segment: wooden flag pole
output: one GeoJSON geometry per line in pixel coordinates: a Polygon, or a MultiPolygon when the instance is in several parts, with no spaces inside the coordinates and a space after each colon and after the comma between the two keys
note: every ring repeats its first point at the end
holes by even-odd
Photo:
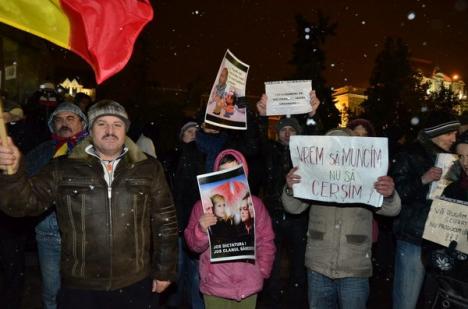
{"type": "MultiPolygon", "coordinates": [[[[3,101],[1,97],[0,98],[0,139],[5,146],[8,143],[6,127],[5,122],[3,116],[3,101]]],[[[12,166],[7,166],[7,169],[6,174],[8,175],[12,175],[13,173],[12,166]]]]}

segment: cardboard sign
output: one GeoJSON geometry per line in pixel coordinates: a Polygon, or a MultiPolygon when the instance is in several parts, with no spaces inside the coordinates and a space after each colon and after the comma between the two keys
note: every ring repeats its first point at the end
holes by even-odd
{"type": "Polygon", "coordinates": [[[457,241],[457,245],[456,249],[468,255],[468,203],[451,199],[441,198],[437,198],[432,201],[431,209],[427,218],[423,235],[424,239],[434,242],[443,246],[448,247],[451,241],[457,241]]]}
{"type": "Polygon", "coordinates": [[[449,185],[453,181],[447,178],[448,173],[454,164],[458,159],[458,155],[454,154],[446,153],[439,153],[436,158],[435,167],[438,167],[442,169],[442,173],[441,177],[439,181],[433,181],[431,184],[430,189],[428,193],[428,199],[434,199],[440,197],[445,187],[449,185]]]}
{"type": "Polygon", "coordinates": [[[211,262],[231,261],[236,260],[255,259],[255,214],[247,179],[242,166],[231,169],[197,176],[204,213],[213,213],[217,218],[217,223],[209,228],[210,258],[211,262]]]}
{"type": "Polygon", "coordinates": [[[218,73],[212,88],[205,112],[205,122],[216,126],[233,129],[242,130],[247,130],[246,106],[243,106],[238,98],[245,96],[247,78],[249,66],[234,56],[234,54],[227,50],[219,68],[218,73]]]}
{"type": "Polygon", "coordinates": [[[374,189],[374,184],[378,177],[386,175],[388,167],[388,143],[386,138],[357,137],[343,136],[292,136],[289,144],[293,166],[299,166],[297,174],[301,176],[301,182],[293,186],[294,197],[328,202],[349,203],[364,203],[379,208],[383,202],[383,196],[374,189]]]}
{"type": "Polygon", "coordinates": [[[265,82],[265,92],[268,98],[266,112],[266,116],[281,115],[303,114],[313,111],[310,102],[310,93],[312,89],[312,80],[298,80],[296,81],[283,81],[265,82]]]}

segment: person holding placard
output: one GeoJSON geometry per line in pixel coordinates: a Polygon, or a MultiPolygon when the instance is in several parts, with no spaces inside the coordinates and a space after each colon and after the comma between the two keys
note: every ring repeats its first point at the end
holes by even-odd
{"type": "MultiPolygon", "coordinates": [[[[277,251],[271,277],[268,282],[265,291],[266,297],[272,306],[280,306],[283,288],[280,274],[283,250],[287,250],[289,264],[288,281],[285,296],[288,303],[297,304],[306,299],[306,275],[304,265],[307,225],[307,215],[293,215],[285,212],[281,199],[282,190],[285,184],[285,176],[292,167],[289,149],[289,141],[291,136],[298,134],[310,134],[316,129],[316,125],[307,126],[305,121],[302,126],[296,117],[283,117],[276,125],[277,140],[267,140],[266,134],[262,145],[262,155],[265,166],[263,185],[265,203],[272,218],[277,251]]],[[[268,98],[264,93],[257,103],[257,109],[263,129],[266,133],[268,125],[266,114],[268,98]]],[[[305,115],[309,119],[313,118],[320,104],[314,90],[310,92],[310,98],[311,112],[305,115]]]]}
{"type": "MultiPolygon", "coordinates": [[[[286,211],[292,214],[301,214],[309,208],[307,242],[307,247],[305,255],[305,265],[307,269],[309,308],[320,309],[336,308],[357,309],[366,308],[369,291],[368,279],[372,274],[371,248],[372,242],[372,225],[373,211],[364,204],[345,204],[330,202],[307,201],[293,197],[293,185],[301,182],[301,177],[297,174],[298,166],[289,171],[286,177],[286,185],[282,194],[282,201],[286,211]]],[[[400,197],[394,188],[393,178],[387,176],[382,176],[375,180],[374,189],[384,197],[382,207],[375,213],[387,216],[397,216],[401,207],[400,197]]],[[[343,136],[353,136],[352,130],[339,128],[329,131],[326,135],[343,136]]]]}
{"type": "Polygon", "coordinates": [[[441,168],[434,167],[437,154],[450,152],[450,148],[454,144],[460,123],[453,115],[442,111],[437,111],[429,114],[423,130],[419,134],[417,140],[395,156],[394,161],[390,170],[390,174],[395,180],[395,186],[402,199],[402,208],[399,218],[395,221],[394,230],[397,238],[395,261],[395,275],[393,285],[393,309],[412,309],[416,306],[425,274],[425,268],[421,261],[421,244],[424,227],[432,202],[427,196],[431,183],[440,179],[442,172],[441,168]]]}
{"type": "MultiPolygon", "coordinates": [[[[216,226],[219,221],[218,217],[225,217],[223,197],[216,195],[212,200],[212,204],[216,209],[218,205],[219,211],[213,209],[204,213],[201,200],[194,205],[189,222],[184,234],[188,247],[195,252],[200,253],[200,290],[204,296],[206,309],[228,308],[251,309],[256,308],[257,293],[262,290],[264,279],[269,278],[275,253],[274,236],[270,217],[263,203],[258,197],[252,196],[252,201],[255,212],[255,262],[237,261],[226,261],[214,263],[210,261],[210,249],[209,230],[216,226]]],[[[223,170],[238,166],[242,164],[247,175],[248,169],[245,157],[238,151],[231,149],[226,149],[217,156],[214,166],[214,170],[223,170]]]]}

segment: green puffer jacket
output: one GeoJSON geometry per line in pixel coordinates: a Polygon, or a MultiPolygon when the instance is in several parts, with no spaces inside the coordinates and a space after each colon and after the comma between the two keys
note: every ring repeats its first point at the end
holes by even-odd
{"type": "Polygon", "coordinates": [[[12,216],[39,215],[55,203],[62,240],[61,272],[64,286],[70,288],[97,290],[114,290],[128,286],[148,277],[160,280],[176,281],[177,249],[177,222],[172,197],[167,185],[161,164],[155,159],[146,156],[128,137],[125,144],[128,149],[116,167],[111,187],[106,184],[103,168],[98,158],[89,154],[85,150],[91,139],[87,138],[75,147],[69,156],[52,160],[38,175],[30,179],[26,176],[23,164],[18,173],[10,176],[0,175],[0,208],[6,213],[12,216]]]}

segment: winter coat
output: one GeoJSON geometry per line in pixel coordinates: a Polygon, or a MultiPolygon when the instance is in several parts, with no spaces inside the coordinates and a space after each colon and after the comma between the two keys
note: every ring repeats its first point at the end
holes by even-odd
{"type": "MultiPolygon", "coordinates": [[[[309,223],[305,262],[307,268],[333,279],[349,277],[368,277],[372,276],[371,248],[372,244],[372,224],[373,212],[363,204],[349,205],[343,205],[332,203],[309,202],[289,196],[283,190],[282,197],[283,205],[288,212],[295,214],[302,213],[310,207],[309,214],[309,223]]],[[[401,202],[396,190],[392,198],[384,198],[383,206],[375,213],[386,216],[395,216],[400,212],[401,202]]]]}
{"type": "Polygon", "coordinates": [[[95,290],[113,290],[129,286],[147,277],[174,281],[176,277],[177,251],[177,226],[174,206],[161,165],[157,160],[144,155],[129,138],[124,142],[128,150],[117,165],[111,186],[107,185],[102,166],[98,158],[86,152],[85,148],[91,143],[89,137],[75,147],[68,157],[64,156],[53,160],[35,176],[30,179],[26,176],[23,164],[15,175],[0,175],[0,209],[13,216],[40,215],[55,203],[62,240],[62,258],[61,258],[63,285],[68,288],[95,290]],[[149,256],[151,246],[153,254],[149,256]]]}
{"type": "Polygon", "coordinates": [[[402,208],[399,216],[395,222],[394,228],[397,239],[420,245],[425,224],[430,208],[432,200],[427,199],[427,195],[430,188],[430,183],[423,185],[421,178],[430,168],[434,166],[437,154],[445,151],[434,144],[431,140],[421,133],[416,142],[410,145],[401,152],[396,155],[390,170],[389,175],[395,180],[395,187],[401,197],[402,203],[402,208]]]}
{"type": "MultiPolygon", "coordinates": [[[[263,280],[269,277],[274,259],[275,250],[274,239],[274,234],[272,229],[271,220],[265,207],[262,202],[258,197],[252,196],[252,200],[255,213],[255,235],[256,259],[254,263],[242,262],[238,262],[210,263],[210,255],[208,234],[202,230],[199,220],[203,213],[202,203],[199,200],[194,206],[190,218],[188,226],[185,230],[185,237],[188,247],[197,253],[201,253],[199,262],[200,278],[200,290],[203,294],[215,296],[239,301],[256,293],[263,289],[263,280]]],[[[237,158],[242,157],[241,161],[246,166],[245,160],[237,151],[229,150],[221,152],[216,161],[214,170],[218,170],[220,158],[227,153],[237,153],[237,158]]]]}

